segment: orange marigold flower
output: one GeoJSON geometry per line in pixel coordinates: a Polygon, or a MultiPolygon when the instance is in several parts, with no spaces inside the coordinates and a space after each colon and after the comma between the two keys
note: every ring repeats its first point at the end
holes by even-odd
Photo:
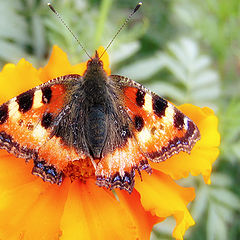
{"type": "MultiPolygon", "coordinates": [[[[109,190],[96,186],[94,179],[90,179],[85,182],[79,181],[70,182],[67,177],[61,186],[50,184],[31,174],[33,164],[31,160],[28,164],[23,161],[9,154],[4,150],[0,150],[0,239],[29,239],[33,240],[58,239],[64,240],[75,239],[139,239],[143,240],[149,239],[153,225],[169,216],[173,215],[176,220],[176,226],[173,232],[173,238],[182,239],[187,228],[195,223],[187,208],[188,203],[194,199],[194,189],[178,186],[173,180],[186,177],[190,174],[195,175],[202,174],[206,183],[210,184],[210,176],[212,165],[219,153],[218,147],[220,142],[220,137],[217,129],[218,121],[212,110],[208,108],[201,108],[188,104],[179,107],[181,111],[193,120],[200,130],[201,138],[194,147],[190,155],[182,152],[161,163],[151,163],[153,174],[142,173],[143,182],[137,175],[135,188],[131,194],[117,189],[114,194],[109,190]]],[[[55,45],[48,64],[44,68],[37,70],[22,58],[17,65],[7,64],[0,74],[0,99],[1,103],[35,86],[54,78],[68,74],[83,74],[86,67],[86,62],[74,66],[70,64],[65,53],[55,45]]],[[[104,54],[103,61],[105,71],[110,74],[108,55],[104,54]]],[[[97,51],[101,54],[103,47],[97,51]]]]}

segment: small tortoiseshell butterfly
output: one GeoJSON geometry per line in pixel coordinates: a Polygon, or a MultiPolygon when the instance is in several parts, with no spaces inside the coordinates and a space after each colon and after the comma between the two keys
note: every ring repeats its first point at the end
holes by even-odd
{"type": "Polygon", "coordinates": [[[39,176],[44,180],[52,183],[61,184],[65,177],[84,180],[87,176],[95,176],[97,185],[106,187],[111,189],[116,187],[132,192],[134,185],[135,170],[139,171],[144,170],[151,173],[149,161],[158,162],[164,161],[173,155],[183,151],[190,153],[194,145],[200,138],[200,133],[194,122],[166,100],[155,94],[138,83],[126,77],[115,75],[107,75],[103,67],[103,63],[97,53],[88,61],[86,72],[82,75],[69,75],[58,77],[19,95],[0,106],[0,148],[4,149],[18,157],[28,160],[33,159],[34,163],[32,173],[39,176]],[[88,165],[92,166],[93,172],[84,171],[88,165]]]}

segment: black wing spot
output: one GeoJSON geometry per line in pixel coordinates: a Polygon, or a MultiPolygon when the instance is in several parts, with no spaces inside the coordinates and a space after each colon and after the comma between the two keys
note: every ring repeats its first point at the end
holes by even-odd
{"type": "Polygon", "coordinates": [[[43,88],[42,91],[42,101],[45,105],[46,104],[50,103],[50,101],[52,97],[52,92],[51,87],[47,86],[43,88]]]}
{"type": "Polygon", "coordinates": [[[144,125],[144,121],[142,117],[137,115],[134,117],[134,124],[137,131],[141,131],[143,129],[144,125]]]}
{"type": "Polygon", "coordinates": [[[23,113],[27,112],[28,111],[32,108],[34,95],[34,91],[33,90],[29,90],[31,91],[28,91],[22,94],[17,97],[16,102],[18,103],[19,107],[19,111],[23,113]]]}
{"type": "Polygon", "coordinates": [[[167,107],[168,104],[166,100],[156,95],[153,98],[153,110],[155,114],[159,117],[161,117],[165,115],[165,111],[167,107]]]}
{"type": "Polygon", "coordinates": [[[49,128],[53,120],[53,117],[51,113],[45,112],[43,115],[42,119],[41,124],[45,129],[49,128]]]}
{"type": "Polygon", "coordinates": [[[145,101],[144,97],[145,99],[145,96],[146,93],[145,92],[139,89],[138,90],[136,96],[136,102],[139,107],[142,107],[144,105],[145,101]]]}
{"type": "Polygon", "coordinates": [[[5,104],[4,104],[0,106],[0,124],[2,124],[6,122],[9,116],[8,113],[8,106],[5,104]]]}
{"type": "Polygon", "coordinates": [[[179,111],[176,111],[174,117],[174,125],[177,129],[182,130],[182,129],[184,125],[184,119],[185,117],[183,113],[179,111]]]}

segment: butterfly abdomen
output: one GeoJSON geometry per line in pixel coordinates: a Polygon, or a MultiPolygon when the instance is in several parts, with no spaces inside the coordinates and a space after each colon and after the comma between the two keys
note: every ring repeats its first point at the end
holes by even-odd
{"type": "Polygon", "coordinates": [[[104,106],[100,105],[96,105],[92,107],[91,107],[88,113],[87,112],[87,117],[85,126],[85,130],[87,141],[89,148],[91,154],[93,158],[101,158],[102,149],[103,149],[105,142],[107,134],[107,118],[104,106]]]}

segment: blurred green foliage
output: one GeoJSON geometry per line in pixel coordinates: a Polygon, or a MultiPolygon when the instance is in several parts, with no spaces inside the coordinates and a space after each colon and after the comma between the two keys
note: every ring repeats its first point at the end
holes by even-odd
{"type": "MultiPolygon", "coordinates": [[[[239,69],[240,43],[239,23],[240,19],[240,0],[194,0],[144,0],[142,8],[122,31],[108,51],[112,64],[111,68],[114,74],[121,74],[141,82],[152,90],[178,104],[188,102],[201,106],[208,106],[213,108],[219,116],[219,127],[222,139],[221,144],[221,155],[214,165],[211,186],[206,186],[201,178],[190,178],[181,183],[187,186],[192,185],[196,186],[197,198],[190,207],[192,213],[196,221],[196,225],[187,232],[186,239],[204,239],[211,240],[240,239],[240,93],[239,69]]],[[[68,55],[73,64],[87,59],[86,55],[52,12],[48,9],[46,0],[0,0],[0,65],[10,62],[17,63],[23,56],[37,67],[42,66],[46,63],[53,44],[59,45],[68,55]]],[[[111,0],[54,0],[53,3],[90,54],[100,45],[106,46],[137,2],[130,0],[115,1],[111,0]]],[[[152,239],[172,239],[169,227],[172,223],[171,219],[165,223],[155,227],[152,234],[152,239]]]]}

